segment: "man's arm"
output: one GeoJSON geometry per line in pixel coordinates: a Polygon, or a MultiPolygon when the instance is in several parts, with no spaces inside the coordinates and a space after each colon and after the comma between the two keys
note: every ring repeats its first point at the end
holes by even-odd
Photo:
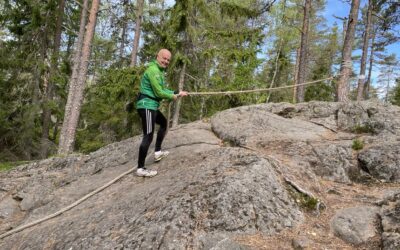
{"type": "Polygon", "coordinates": [[[156,97],[164,99],[175,100],[173,91],[168,90],[163,88],[160,84],[156,77],[157,72],[149,71],[148,74],[148,76],[151,86],[156,97]]]}

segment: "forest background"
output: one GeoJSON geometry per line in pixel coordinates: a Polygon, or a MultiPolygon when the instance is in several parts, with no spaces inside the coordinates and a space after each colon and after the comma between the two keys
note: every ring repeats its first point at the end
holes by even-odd
{"type": "Polygon", "coordinates": [[[340,0],[334,1],[314,0],[178,0],[174,1],[154,0],[90,0],[26,0],[22,1],[0,0],[0,163],[0,168],[8,168],[23,161],[39,159],[76,152],[89,153],[107,144],[125,139],[141,133],[140,119],[132,107],[146,63],[154,59],[159,48],[168,48],[174,54],[166,75],[169,89],[182,89],[192,92],[261,89],[289,86],[315,80],[328,79],[314,84],[256,93],[213,96],[192,96],[183,98],[172,105],[164,104],[161,109],[170,116],[170,126],[207,118],[221,110],[244,105],[271,102],[341,101],[375,99],[400,105],[400,74],[398,48],[400,17],[398,0],[340,0]],[[332,6],[345,6],[334,13],[332,6]]]}

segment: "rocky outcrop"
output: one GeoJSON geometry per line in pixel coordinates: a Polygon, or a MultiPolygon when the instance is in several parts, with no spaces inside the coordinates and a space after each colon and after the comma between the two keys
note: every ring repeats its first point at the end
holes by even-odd
{"type": "Polygon", "coordinates": [[[383,248],[390,250],[400,249],[400,192],[390,195],[380,202],[381,207],[382,229],[383,233],[382,234],[383,248]]]}
{"type": "MultiPolygon", "coordinates": [[[[0,248],[5,249],[14,247],[20,249],[44,247],[56,249],[94,249],[105,248],[152,249],[156,248],[169,249],[207,249],[211,246],[222,249],[236,245],[241,248],[233,239],[238,234],[262,232],[268,234],[274,234],[288,228],[292,228],[301,223],[303,216],[297,205],[288,193],[269,161],[246,149],[220,147],[220,140],[212,134],[209,125],[201,123],[182,126],[177,130],[170,131],[169,138],[181,138],[167,141],[165,145],[175,156],[165,160],[162,164],[153,165],[161,174],[151,179],[146,179],[130,176],[58,218],[11,236],[0,242],[0,248]]],[[[136,158],[133,149],[138,147],[139,139],[135,138],[111,145],[87,156],[72,156],[65,158],[55,158],[23,166],[2,174],[2,199],[0,210],[4,227],[2,231],[27,223],[59,210],[103,184],[125,170],[133,167],[136,158]]],[[[152,158],[147,163],[152,165],[152,158]]]]}
{"type": "Polygon", "coordinates": [[[396,141],[392,141],[378,142],[362,151],[357,158],[361,168],[368,173],[377,179],[381,181],[388,182],[400,182],[400,168],[399,170],[400,162],[400,137],[398,137],[396,141]]]}
{"type": "MultiPolygon", "coordinates": [[[[256,105],[226,110],[215,115],[210,122],[196,122],[179,126],[169,131],[163,147],[172,153],[160,163],[155,163],[150,151],[146,164],[160,173],[152,179],[146,179],[129,175],[60,216],[0,240],[0,249],[248,249],[258,249],[272,244],[278,248],[292,247],[299,249],[314,245],[335,248],[344,244],[349,248],[358,247],[381,246],[385,249],[395,249],[400,245],[398,208],[399,178],[400,167],[399,163],[400,109],[393,106],[367,102],[345,104],[312,102],[295,105],[285,103],[256,105]],[[280,240],[252,245],[261,240],[242,240],[259,236],[280,240]],[[352,149],[353,144],[356,139],[364,144],[362,149],[352,149]],[[390,197],[382,198],[382,193],[395,190],[390,197]],[[391,184],[381,187],[383,181],[391,184]],[[328,241],[317,236],[322,234],[328,241]]],[[[0,174],[0,234],[58,211],[135,166],[141,136],[109,145],[88,155],[74,155],[31,163],[0,174]]]]}
{"type": "Polygon", "coordinates": [[[367,242],[378,235],[377,229],[378,213],[378,208],[372,207],[361,206],[359,207],[354,207],[348,208],[338,211],[331,221],[332,229],[334,233],[346,241],[356,245],[359,245],[367,242]]]}
{"type": "Polygon", "coordinates": [[[345,104],[341,103],[310,102],[294,105],[285,103],[249,106],[232,109],[217,114],[212,121],[213,130],[219,137],[236,145],[243,145],[267,148],[279,155],[283,154],[296,162],[296,168],[302,168],[301,172],[307,172],[310,168],[316,174],[330,180],[350,183],[355,177],[359,180],[366,176],[366,181],[372,177],[389,181],[399,181],[399,171],[400,109],[394,106],[371,102],[365,102],[345,104]],[[355,152],[352,148],[352,142],[357,139],[365,144],[365,149],[360,152],[358,159],[353,158],[355,152]]]}

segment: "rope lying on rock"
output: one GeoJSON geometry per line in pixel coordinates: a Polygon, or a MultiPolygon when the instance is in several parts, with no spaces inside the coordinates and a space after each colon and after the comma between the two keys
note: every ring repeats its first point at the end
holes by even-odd
{"type": "Polygon", "coordinates": [[[84,201],[108,187],[120,179],[124,176],[129,174],[133,172],[133,169],[130,170],[125,172],[120,175],[107,183],[88,194],[66,207],[56,212],[45,217],[27,224],[16,228],[9,231],[5,233],[0,235],[0,239],[2,239],[13,234],[21,231],[27,228],[31,227],[60,215],[78,205],[84,201]]]}

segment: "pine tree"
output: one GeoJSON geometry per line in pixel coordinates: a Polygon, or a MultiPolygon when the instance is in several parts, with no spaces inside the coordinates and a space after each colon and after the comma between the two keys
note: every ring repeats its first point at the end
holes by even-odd
{"type": "Polygon", "coordinates": [[[349,80],[352,69],[351,65],[352,63],[351,57],[355,32],[355,28],[358,20],[358,14],[360,2],[359,0],[352,0],[352,2],[348,20],[348,23],[343,46],[342,55],[342,62],[340,70],[340,76],[337,85],[337,100],[341,102],[345,102],[349,101],[349,87],[350,89],[349,80]]]}
{"type": "Polygon", "coordinates": [[[400,106],[400,78],[397,78],[396,80],[396,84],[394,88],[393,89],[391,96],[391,103],[395,105],[400,106]]]}
{"type": "Polygon", "coordinates": [[[399,77],[400,73],[400,69],[399,60],[397,59],[395,54],[391,54],[389,55],[384,57],[379,63],[381,65],[380,70],[379,78],[378,79],[378,83],[380,86],[380,90],[381,96],[385,102],[389,102],[390,100],[390,93],[395,84],[396,79],[399,77]]]}
{"type": "Polygon", "coordinates": [[[143,14],[144,0],[137,0],[136,13],[135,36],[134,34],[134,38],[133,45],[131,60],[131,67],[134,66],[136,66],[138,50],[139,50],[139,43],[141,31],[142,16],[143,14]]]}
{"type": "Polygon", "coordinates": [[[66,110],[64,118],[63,126],[61,131],[58,152],[60,154],[68,154],[72,152],[74,147],[76,131],[80,114],[81,107],[83,99],[83,92],[85,88],[87,72],[90,54],[90,48],[92,41],[95,29],[97,19],[97,15],[100,3],[100,0],[92,0],[92,6],[90,11],[89,20],[83,41],[81,58],[80,56],[78,63],[80,68],[77,75],[76,83],[70,81],[70,91],[73,91],[72,98],[67,100],[66,110]]]}
{"type": "MultiPolygon", "coordinates": [[[[305,82],[306,80],[306,71],[308,51],[308,46],[309,27],[311,7],[311,0],[305,0],[304,4],[303,25],[301,33],[301,38],[299,58],[299,67],[297,73],[296,81],[295,84],[297,85],[305,82]]],[[[305,87],[303,86],[297,86],[296,93],[296,102],[303,102],[304,100],[304,91],[305,87]]]]}
{"type": "Polygon", "coordinates": [[[396,42],[399,38],[395,31],[394,27],[400,24],[400,10],[398,7],[398,3],[386,0],[373,0],[373,10],[374,14],[372,20],[371,38],[370,53],[368,75],[365,85],[365,89],[364,94],[365,98],[369,99],[371,80],[372,70],[375,64],[375,58],[383,58],[386,56],[384,51],[387,46],[396,42]]]}
{"type": "Polygon", "coordinates": [[[372,16],[373,4],[373,0],[369,0],[367,4],[367,11],[366,15],[365,28],[363,36],[362,57],[361,56],[360,76],[358,81],[357,94],[357,101],[359,101],[363,100],[364,94],[364,88],[366,65],[368,51],[369,45],[370,33],[372,26],[372,16]]]}
{"type": "Polygon", "coordinates": [[[0,22],[2,27],[2,31],[7,34],[6,39],[2,41],[1,52],[1,70],[4,74],[3,82],[10,86],[1,89],[7,94],[8,98],[2,99],[3,105],[9,106],[3,114],[6,118],[5,123],[0,125],[5,130],[1,137],[1,144],[8,146],[5,150],[7,157],[26,159],[38,158],[40,151],[39,146],[41,125],[40,120],[41,106],[43,94],[49,80],[48,76],[51,53],[51,39],[54,35],[54,31],[53,26],[55,22],[57,2],[53,0],[44,2],[33,0],[27,1],[4,1],[1,6],[0,22]]]}

